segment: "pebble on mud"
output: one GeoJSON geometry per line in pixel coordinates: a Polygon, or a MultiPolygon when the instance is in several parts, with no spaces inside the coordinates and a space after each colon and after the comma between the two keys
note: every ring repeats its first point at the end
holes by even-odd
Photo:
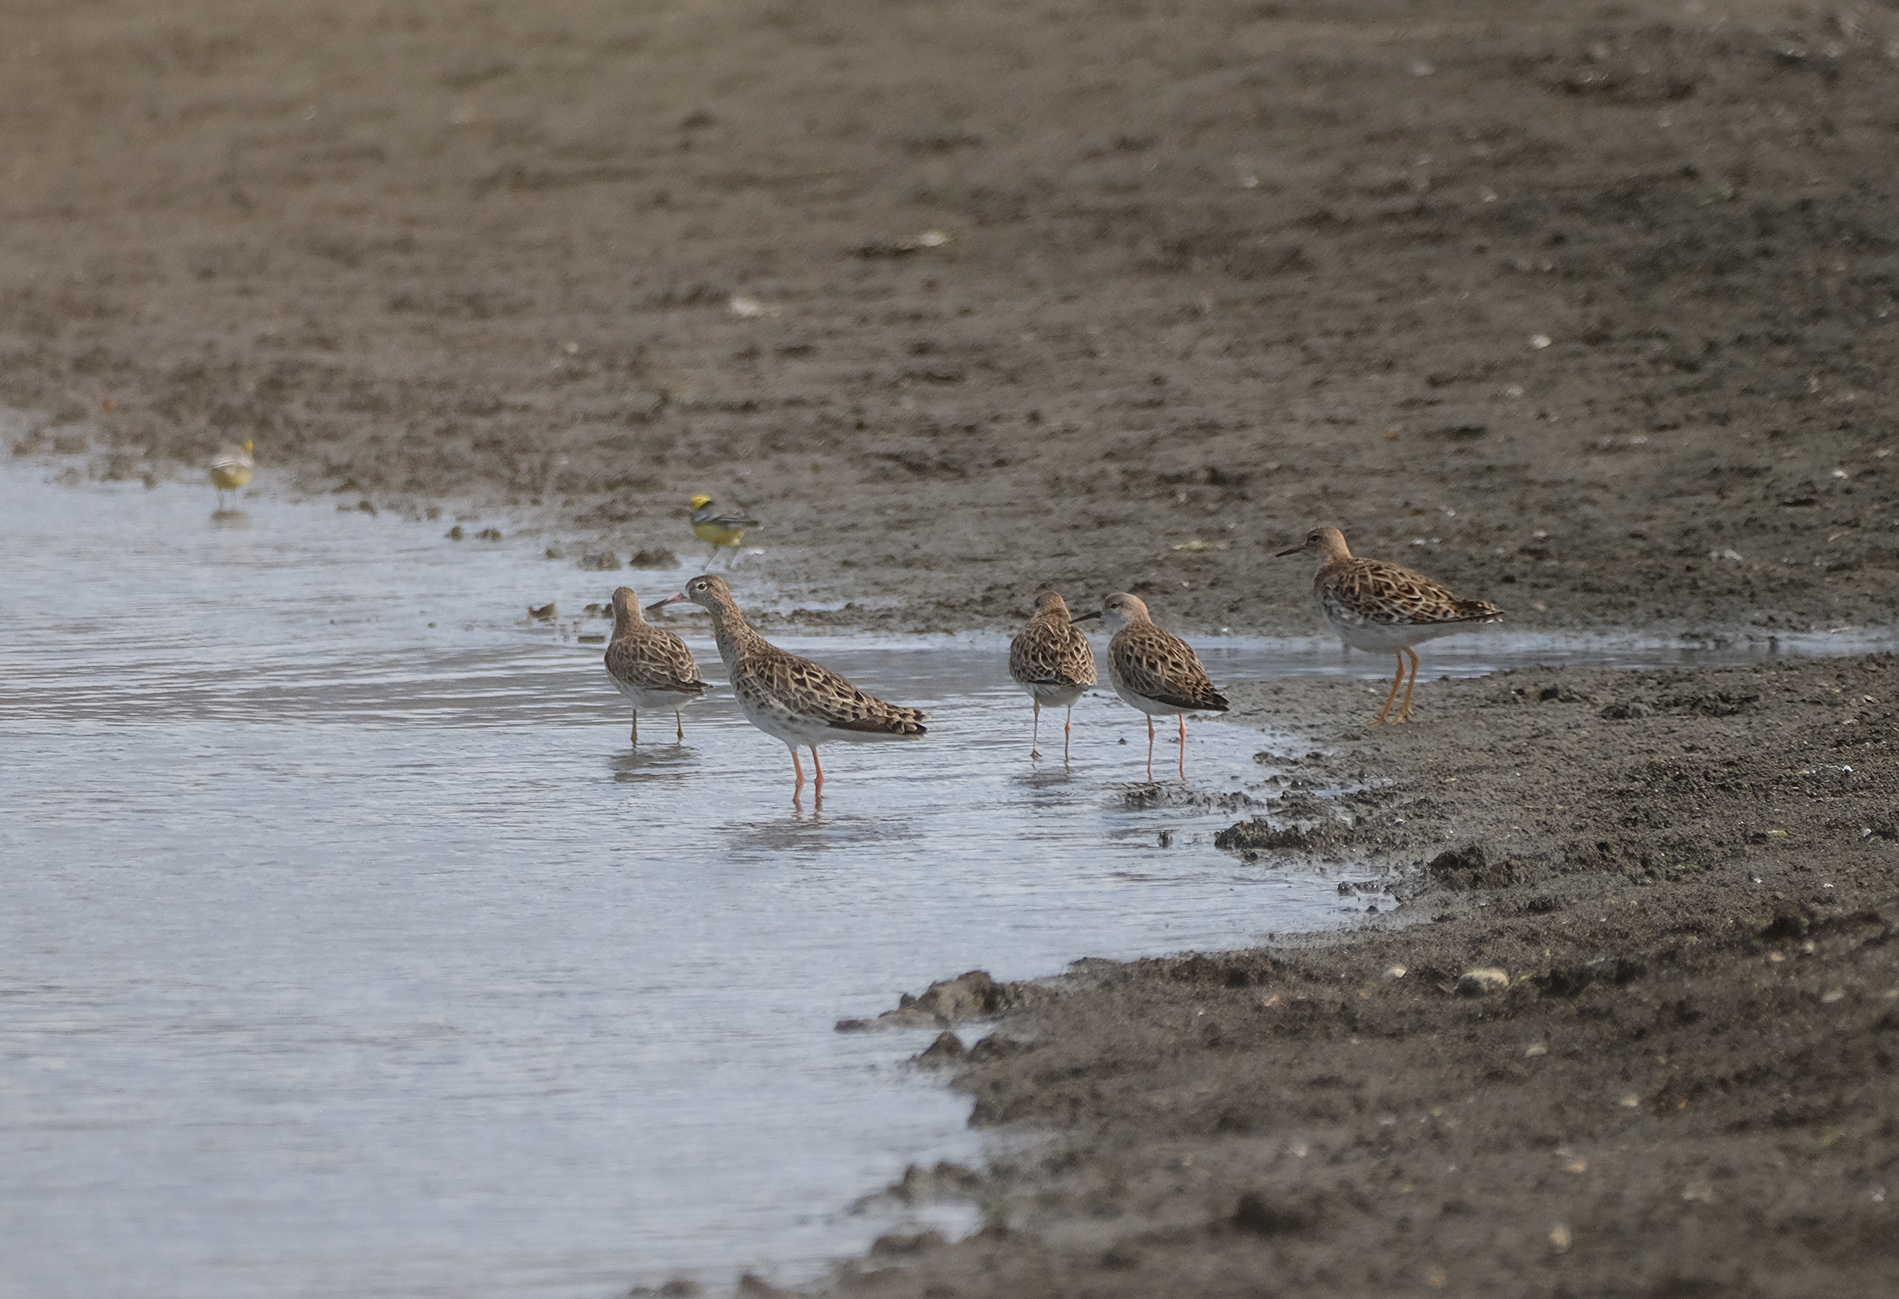
{"type": "Polygon", "coordinates": [[[1507,989],[1510,985],[1510,979],[1505,970],[1495,967],[1479,967],[1466,971],[1458,980],[1454,990],[1460,996],[1482,996],[1507,989]]]}
{"type": "Polygon", "coordinates": [[[670,549],[661,547],[639,550],[632,555],[628,562],[629,567],[640,570],[652,571],[677,569],[681,565],[678,556],[670,549]]]}
{"type": "Polygon", "coordinates": [[[622,566],[619,557],[611,551],[602,551],[584,555],[578,560],[576,566],[584,571],[616,571],[622,566]]]}

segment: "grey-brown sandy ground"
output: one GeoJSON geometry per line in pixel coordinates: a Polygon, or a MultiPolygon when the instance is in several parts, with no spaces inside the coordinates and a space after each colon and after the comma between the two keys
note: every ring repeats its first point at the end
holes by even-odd
{"type": "MultiPolygon", "coordinates": [[[[1396,914],[1337,938],[1121,965],[1088,961],[1054,985],[996,988],[987,999],[1004,1008],[963,1060],[937,1049],[927,1063],[957,1063],[978,1125],[1047,1137],[1024,1154],[1003,1154],[973,1183],[913,1176],[899,1196],[944,1187],[986,1205],[992,1227],[958,1244],[894,1237],[844,1272],[834,1292],[881,1296],[1349,1296],[1433,1293],[1512,1296],[1862,1296],[1889,1292],[1899,1268],[1899,730],[1899,656],[1681,673],[1530,670],[1423,686],[1422,722],[1371,730],[1361,724],[1377,703],[1360,683],[1301,681],[1236,690],[1239,714],[1301,727],[1293,777],[1266,811],[1266,832],[1300,832],[1326,856],[1363,858],[1402,869],[1407,897],[1396,914]],[[1504,970],[1509,987],[1474,997],[1457,991],[1461,976],[1480,967],[1504,970]]],[[[1286,849],[1263,849],[1259,870],[1294,869],[1286,849]]]]}
{"type": "Polygon", "coordinates": [[[683,498],[699,489],[756,511],[767,573],[798,599],[859,602],[850,620],[905,630],[1012,621],[1038,583],[1140,593],[1181,627],[1303,631],[1302,574],[1269,556],[1318,518],[1339,523],[1366,554],[1416,558],[1455,587],[1506,605],[1517,627],[1890,624],[1899,592],[1893,350],[1899,310],[1899,15],[1882,3],[1819,9],[1748,0],[1590,5],[1493,0],[957,0],[704,1],[317,0],[289,7],[220,0],[38,0],[1,11],[0,402],[32,411],[48,439],[90,438],[108,475],[196,468],[221,440],[254,435],[267,485],[531,510],[627,551],[683,543],[683,498]]]}

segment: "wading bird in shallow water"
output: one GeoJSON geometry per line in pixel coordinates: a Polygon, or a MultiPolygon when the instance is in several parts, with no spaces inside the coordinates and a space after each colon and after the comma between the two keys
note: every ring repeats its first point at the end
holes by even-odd
{"type": "Polygon", "coordinates": [[[720,547],[731,547],[732,553],[728,560],[728,568],[735,564],[745,529],[757,526],[759,522],[741,511],[719,510],[709,495],[695,494],[688,501],[690,523],[695,536],[713,546],[708,558],[709,565],[715,558],[720,547]]]}
{"type": "Polygon", "coordinates": [[[622,586],[613,591],[611,601],[616,626],[604,656],[605,668],[618,691],[633,703],[631,742],[637,746],[637,722],[640,708],[674,710],[678,739],[683,741],[683,724],[678,709],[705,694],[711,688],[703,680],[687,645],[673,632],[646,623],[633,589],[622,586]]]}
{"type": "Polygon", "coordinates": [[[687,600],[710,611],[715,639],[739,705],[750,723],[788,746],[794,763],[794,800],[805,783],[797,748],[810,747],[818,795],[825,781],[816,746],[835,741],[862,742],[913,739],[925,735],[924,712],[883,702],[867,695],[827,668],[773,646],[745,621],[724,579],[708,574],[689,580],[684,591],[648,607],[648,611],[687,600]]]}
{"type": "Polygon", "coordinates": [[[1069,711],[1064,723],[1064,762],[1068,762],[1073,703],[1098,680],[1094,656],[1085,636],[1072,625],[1070,612],[1060,593],[1046,588],[1035,597],[1033,617],[1011,643],[1009,665],[1011,676],[1032,698],[1034,706],[1031,758],[1038,758],[1039,714],[1042,707],[1063,707],[1069,711]]]}
{"type": "Polygon", "coordinates": [[[1376,724],[1384,724],[1409,667],[1409,680],[1396,721],[1409,720],[1419,658],[1410,646],[1465,630],[1470,624],[1500,621],[1503,610],[1487,602],[1461,599],[1433,579],[1395,564],[1353,556],[1339,528],[1325,526],[1311,530],[1301,545],[1277,553],[1280,557],[1303,554],[1320,560],[1312,591],[1322,616],[1347,646],[1374,653],[1395,653],[1398,670],[1376,724]]]}
{"type": "Polygon", "coordinates": [[[1180,774],[1184,781],[1185,714],[1228,711],[1229,703],[1212,685],[1195,652],[1185,642],[1157,627],[1142,600],[1128,593],[1112,593],[1105,599],[1102,609],[1076,617],[1076,623],[1099,618],[1114,632],[1108,655],[1110,682],[1121,699],[1148,715],[1149,750],[1146,770],[1151,781],[1154,738],[1153,716],[1161,715],[1179,716],[1180,774]]]}
{"type": "Polygon", "coordinates": [[[228,444],[219,450],[210,463],[209,477],[218,495],[218,509],[223,510],[223,492],[232,492],[234,504],[238,491],[252,480],[254,465],[252,457],[253,441],[247,438],[240,444],[228,444]]]}

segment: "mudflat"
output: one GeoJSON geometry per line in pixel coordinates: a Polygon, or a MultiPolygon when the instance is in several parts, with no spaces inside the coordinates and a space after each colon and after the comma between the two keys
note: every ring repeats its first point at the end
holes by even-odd
{"type": "Polygon", "coordinates": [[[839,1274],[837,1293],[879,1295],[1255,1295],[1844,1296],[1883,1293],[1899,1265],[1899,818],[1899,655],[1688,672],[1520,671],[1420,687],[1420,722],[1367,728],[1380,700],[1363,683],[1295,681],[1236,690],[1236,713],[1297,730],[1260,757],[1283,773],[1261,783],[1263,807],[1224,837],[1265,871],[1364,860],[1390,865],[1402,903],[1343,935],[1122,965],[1086,961],[1052,984],[992,986],[965,977],[895,1013],[899,1022],[947,1027],[916,1067],[954,1069],[979,1125],[1045,1138],[978,1171],[917,1169],[888,1193],[901,1199],[954,1194],[986,1205],[991,1225],[969,1240],[893,1236],[839,1274]]]}
{"type": "Polygon", "coordinates": [[[1339,523],[1360,552],[1403,558],[1511,610],[1513,626],[1801,627],[1891,621],[1899,588],[1892,442],[1899,265],[1891,155],[1899,134],[1899,17],[1886,5],[1821,12],[1769,3],[1524,4],[1513,0],[1113,3],[886,0],[500,4],[338,0],[262,8],[226,0],[13,4],[0,18],[7,258],[0,262],[0,402],[32,412],[48,445],[106,444],[114,476],[200,466],[222,440],[254,436],[263,478],[389,505],[427,501],[535,510],[626,552],[686,542],[683,502],[699,490],[753,511],[768,573],[791,595],[856,603],[841,621],[906,630],[1008,623],[1038,583],[1139,593],[1182,627],[1306,630],[1300,575],[1270,556],[1317,521],[1339,523]]]}
{"type": "MultiPolygon", "coordinates": [[[[1894,342],[1899,321],[1899,15],[1889,5],[1529,4],[1495,0],[707,3],[104,0],[10,5],[1,15],[0,402],[27,415],[16,454],[85,452],[101,477],[198,475],[217,444],[250,436],[267,486],[554,529],[580,554],[690,548],[683,502],[701,490],[760,518],[748,567],[806,621],[913,631],[1009,626],[1047,582],[1085,601],[1128,589],[1173,630],[1311,634],[1308,561],[1272,558],[1316,522],[1503,608],[1513,629],[1735,635],[1892,626],[1899,594],[1894,342]]],[[[993,1228],[969,1242],[889,1241],[847,1283],[923,1293],[1869,1294],[1893,1271],[1894,1111],[1892,661],[1875,657],[1680,674],[1517,673],[1468,684],[1429,680],[1414,724],[1376,731],[1362,682],[1240,686],[1240,711],[1305,729],[1311,747],[1233,844],[1270,871],[1296,854],[1375,856],[1408,900],[1365,932],[1223,956],[1083,969],[1059,987],[995,991],[1006,1016],[960,1066],[980,1121],[1053,1133],[1044,1152],[944,1178],[997,1205],[993,1228]]]]}

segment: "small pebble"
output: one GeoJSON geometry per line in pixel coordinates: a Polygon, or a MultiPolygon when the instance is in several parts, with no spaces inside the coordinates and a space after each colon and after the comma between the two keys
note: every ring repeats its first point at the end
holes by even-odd
{"type": "Polygon", "coordinates": [[[1458,980],[1455,990],[1461,996],[1480,996],[1507,989],[1510,983],[1509,977],[1503,969],[1492,967],[1480,967],[1466,971],[1458,980]]]}

